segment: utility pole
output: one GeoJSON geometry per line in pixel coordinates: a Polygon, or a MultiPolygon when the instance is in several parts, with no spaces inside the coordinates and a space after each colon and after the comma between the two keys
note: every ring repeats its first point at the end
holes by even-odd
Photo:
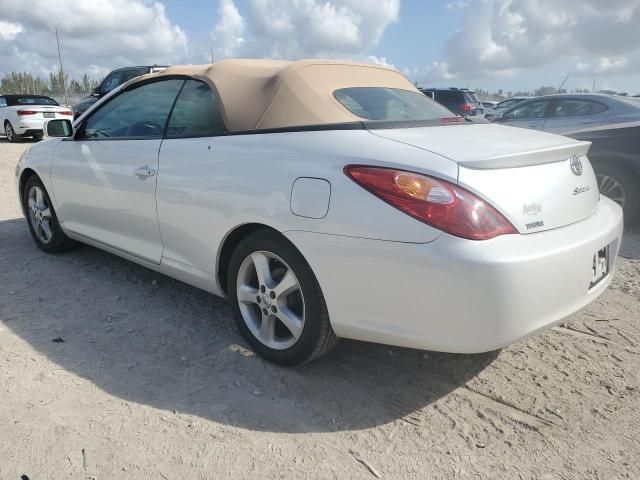
{"type": "Polygon", "coordinates": [[[558,90],[558,93],[561,93],[561,91],[564,86],[570,75],[570,73],[568,73],[562,82],[558,90]]]}
{"type": "Polygon", "coordinates": [[[594,79],[592,89],[592,93],[595,92],[596,81],[595,77],[594,79]]]}
{"type": "Polygon", "coordinates": [[[214,58],[213,47],[214,46],[210,45],[210,51],[211,59],[211,63],[214,63],[214,58]]]}
{"type": "Polygon", "coordinates": [[[61,51],[58,33],[58,29],[56,28],[55,32],[59,57],[60,67],[60,74],[63,86],[65,102],[65,106],[69,106],[69,103],[67,94],[66,81],[64,73],[61,51]]]}

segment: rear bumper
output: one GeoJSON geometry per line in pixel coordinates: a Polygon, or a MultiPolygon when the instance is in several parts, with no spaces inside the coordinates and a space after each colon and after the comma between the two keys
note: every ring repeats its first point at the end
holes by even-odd
{"type": "Polygon", "coordinates": [[[425,244],[408,244],[302,232],[290,232],[286,235],[301,251],[315,272],[325,296],[333,328],[338,336],[380,343],[447,352],[474,353],[498,349],[556,324],[597,298],[611,282],[622,235],[622,212],[618,205],[603,196],[596,211],[590,217],[572,225],[530,235],[507,235],[479,243],[444,234],[432,242],[425,244]],[[591,289],[593,254],[610,244],[610,267],[608,276],[591,289]]]}
{"type": "Polygon", "coordinates": [[[43,133],[43,129],[44,119],[32,120],[20,118],[18,122],[14,127],[15,132],[19,135],[34,135],[43,133]]]}

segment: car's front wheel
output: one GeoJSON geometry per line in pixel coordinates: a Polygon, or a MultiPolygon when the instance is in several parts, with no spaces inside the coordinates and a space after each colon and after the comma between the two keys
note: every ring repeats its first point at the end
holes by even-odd
{"type": "Polygon", "coordinates": [[[9,121],[5,121],[5,134],[7,138],[8,141],[12,143],[17,143],[21,141],[21,136],[16,133],[12,125],[9,121]]]}
{"type": "Polygon", "coordinates": [[[299,251],[282,236],[269,230],[260,230],[250,235],[239,244],[231,258],[228,275],[228,292],[236,322],[241,333],[256,352],[268,360],[283,365],[298,365],[314,359],[329,351],[338,340],[331,327],[325,301],[317,280],[311,269],[299,251]]]}
{"type": "Polygon", "coordinates": [[[22,199],[32,237],[39,248],[48,253],[61,253],[75,248],[78,244],[67,236],[62,230],[60,226],[55,212],[49,196],[44,186],[40,180],[36,175],[32,175],[25,182],[22,192],[22,199]]]}

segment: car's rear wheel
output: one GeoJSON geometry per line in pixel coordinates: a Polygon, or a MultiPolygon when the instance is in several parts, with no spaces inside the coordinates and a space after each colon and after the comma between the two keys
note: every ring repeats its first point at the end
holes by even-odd
{"type": "Polygon", "coordinates": [[[638,224],[640,212],[640,186],[637,176],[623,166],[613,163],[604,163],[595,166],[595,171],[600,193],[608,197],[620,205],[623,209],[625,217],[626,223],[638,224]]]}
{"type": "Polygon", "coordinates": [[[13,127],[9,121],[5,121],[5,133],[8,141],[12,143],[17,143],[21,141],[21,136],[16,133],[13,127]]]}
{"type": "Polygon", "coordinates": [[[32,175],[25,183],[22,192],[22,199],[28,221],[29,228],[32,236],[37,246],[44,251],[48,253],[61,253],[75,248],[78,244],[67,236],[62,230],[60,226],[55,212],[45,188],[40,180],[36,175],[32,175]]]}
{"type": "Polygon", "coordinates": [[[239,244],[231,258],[228,277],[228,291],[235,319],[241,333],[256,352],[268,360],[283,365],[298,365],[314,359],[329,351],[338,340],[331,327],[325,301],[318,282],[306,261],[293,245],[280,235],[268,230],[260,230],[250,235],[239,244]]]}

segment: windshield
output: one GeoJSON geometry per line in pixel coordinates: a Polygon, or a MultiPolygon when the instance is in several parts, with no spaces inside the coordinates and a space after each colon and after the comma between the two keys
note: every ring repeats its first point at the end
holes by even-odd
{"type": "Polygon", "coordinates": [[[58,104],[55,100],[49,97],[33,96],[21,96],[19,97],[7,97],[7,102],[8,106],[25,105],[52,105],[57,106],[58,104]]]}
{"type": "Polygon", "coordinates": [[[335,99],[352,113],[362,118],[369,120],[398,121],[415,120],[434,120],[456,116],[452,112],[420,93],[402,89],[378,87],[354,87],[339,89],[334,92],[335,99]]]}

